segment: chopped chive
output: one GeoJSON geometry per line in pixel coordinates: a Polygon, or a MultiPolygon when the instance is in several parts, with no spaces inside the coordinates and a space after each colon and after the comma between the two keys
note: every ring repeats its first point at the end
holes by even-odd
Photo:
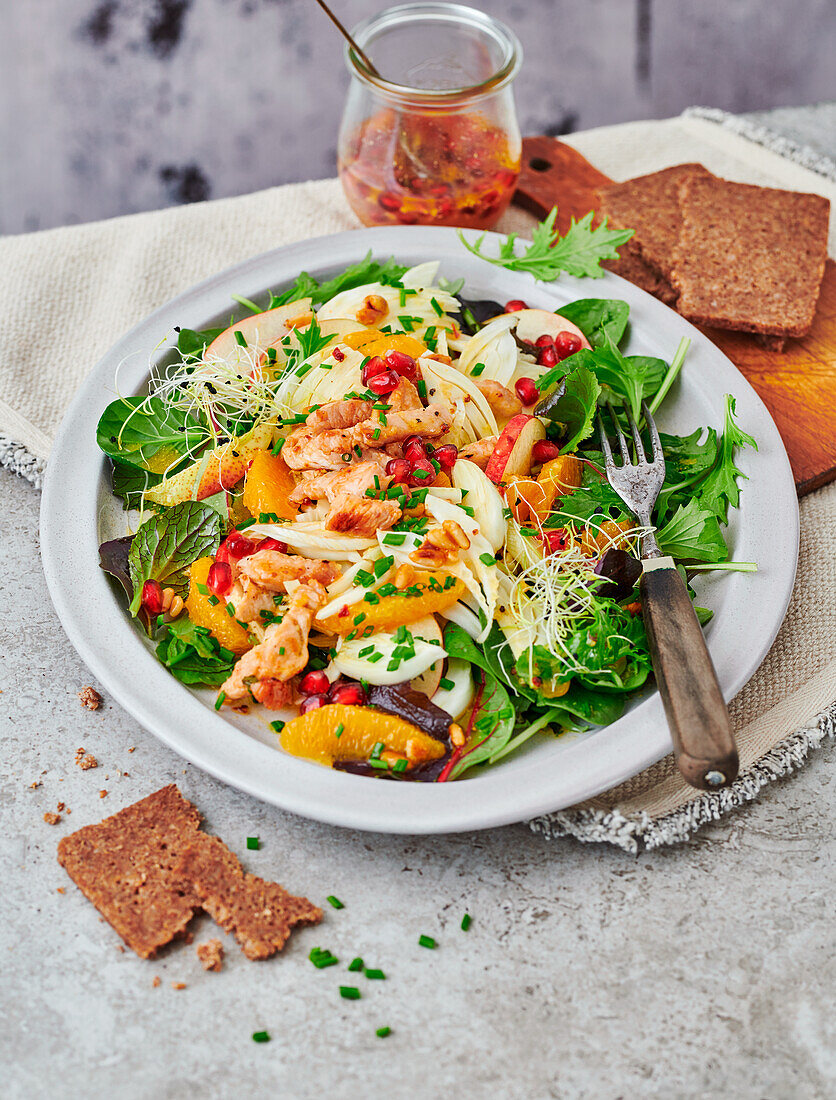
{"type": "Polygon", "coordinates": [[[484,363],[476,363],[471,372],[471,376],[477,377],[477,376],[481,375],[486,368],[484,363]]]}
{"type": "Polygon", "coordinates": [[[270,1035],[265,1031],[257,1031],[252,1034],[252,1040],[257,1043],[264,1043],[270,1041],[270,1035]]]}
{"type": "Polygon", "coordinates": [[[380,653],[374,653],[367,658],[369,663],[376,663],[381,660],[383,655],[380,653]]]}
{"type": "Polygon", "coordinates": [[[389,556],[376,560],[373,566],[373,570],[375,577],[379,579],[391,568],[394,563],[394,557],[389,556]]]}
{"type": "Polygon", "coordinates": [[[354,617],[353,621],[354,625],[358,625],[363,622],[366,618],[365,613],[361,613],[354,617]]]}
{"type": "Polygon", "coordinates": [[[226,606],[226,610],[229,615],[233,617],[235,616],[235,608],[233,602],[227,602],[226,606]]]}
{"type": "Polygon", "coordinates": [[[406,770],[408,763],[406,759],[398,759],[394,764],[392,770],[396,773],[400,773],[406,770]]]}
{"type": "Polygon", "coordinates": [[[391,1028],[388,1026],[384,1026],[377,1029],[375,1033],[377,1037],[388,1037],[391,1033],[391,1028]]]}
{"type": "Polygon", "coordinates": [[[418,469],[413,469],[412,474],[420,480],[424,480],[430,477],[430,473],[424,470],[418,469]]]}
{"type": "Polygon", "coordinates": [[[418,941],[419,945],[426,948],[433,949],[437,946],[435,939],[429,936],[423,934],[419,936],[418,941]]]}
{"type": "Polygon", "coordinates": [[[479,559],[484,565],[488,566],[492,566],[496,564],[496,560],[493,556],[486,552],[480,555],[479,559]]]}
{"type": "MultiPolygon", "coordinates": [[[[383,536],[383,542],[387,545],[398,546],[403,544],[406,539],[406,534],[401,532],[390,532],[383,536]]],[[[423,473],[427,476],[425,471],[418,471],[423,473]]]]}
{"type": "Polygon", "coordinates": [[[234,332],[234,336],[236,341],[239,345],[243,347],[248,347],[246,339],[242,331],[236,329],[234,332]]]}
{"type": "Polygon", "coordinates": [[[385,744],[382,742],[377,742],[373,747],[370,756],[371,759],[379,759],[381,754],[385,747],[385,744]]]}
{"type": "Polygon", "coordinates": [[[344,731],[344,723],[339,723],[335,730],[335,739],[339,739],[344,731]]]}
{"type": "MultiPolygon", "coordinates": [[[[279,454],[285,442],[285,437],[280,437],[272,447],[271,452],[274,456],[279,454]]],[[[239,529],[240,531],[240,524],[239,529]]]]}
{"type": "Polygon", "coordinates": [[[345,999],[353,1000],[357,1000],[361,998],[361,992],[357,987],[343,986],[339,987],[340,996],[345,999]]]}
{"type": "Polygon", "coordinates": [[[361,957],[355,957],[348,966],[347,969],[352,972],[356,972],[364,970],[364,965],[363,961],[361,957]]]}
{"type": "Polygon", "coordinates": [[[212,606],[216,606],[220,601],[218,597],[213,594],[213,595],[208,596],[208,603],[212,606]]]}
{"type": "Polygon", "coordinates": [[[430,304],[435,312],[440,318],[445,313],[443,309],[435,297],[430,298],[430,304]]]}
{"type": "Polygon", "coordinates": [[[442,689],[447,690],[452,690],[456,684],[451,680],[445,677],[443,677],[440,681],[439,685],[442,689]]]}
{"type": "Polygon", "coordinates": [[[209,591],[208,587],[204,584],[198,583],[196,586],[199,593],[203,595],[208,595],[209,591]]]}
{"type": "Polygon", "coordinates": [[[249,850],[260,850],[260,839],[257,837],[248,836],[246,839],[246,848],[249,850]]]}
{"type": "Polygon", "coordinates": [[[216,711],[220,710],[226,698],[226,694],[224,692],[220,692],[215,702],[214,706],[216,711]]]}
{"type": "Polygon", "coordinates": [[[467,931],[471,923],[472,919],[469,913],[465,913],[462,918],[461,924],[461,928],[463,931],[467,931]]]}
{"type": "Polygon", "coordinates": [[[416,388],[422,401],[426,402],[428,398],[427,393],[427,386],[426,381],[422,380],[417,381],[416,388]]]}
{"type": "Polygon", "coordinates": [[[406,292],[406,288],[402,287],[399,290],[399,306],[403,309],[406,305],[406,299],[407,295],[406,292]]]}
{"type": "Polygon", "coordinates": [[[367,968],[365,972],[366,977],[371,980],[385,980],[385,973],[380,969],[369,969],[367,968]]]}
{"type": "Polygon", "coordinates": [[[338,910],[344,908],[344,904],[336,896],[330,895],[326,899],[332,907],[338,910]]]}
{"type": "Polygon", "coordinates": [[[389,765],[384,761],[376,759],[369,759],[368,765],[374,769],[381,770],[389,770],[389,765]]]}
{"type": "Polygon", "coordinates": [[[279,720],[275,720],[270,723],[270,727],[276,734],[281,733],[285,725],[284,721],[279,720]]]}

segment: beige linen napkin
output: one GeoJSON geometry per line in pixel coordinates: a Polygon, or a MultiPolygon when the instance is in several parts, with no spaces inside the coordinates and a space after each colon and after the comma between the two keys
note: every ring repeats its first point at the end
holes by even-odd
{"type": "MultiPolygon", "coordinates": [[[[0,327],[0,438],[0,461],[36,481],[62,417],[79,384],[99,358],[130,327],[167,300],[197,282],[245,258],[281,245],[358,226],[335,179],[275,188],[247,196],[0,239],[0,299],[3,303],[3,323],[0,327]]],[[[695,827],[753,796],[767,780],[791,770],[833,725],[836,666],[836,487],[828,487],[801,502],[801,558],[796,589],[784,627],[761,668],[732,705],[746,771],[731,790],[699,797],[679,780],[670,758],[587,805],[538,820],[532,826],[549,835],[568,833],[587,840],[607,840],[633,849],[641,839],[649,846],[684,838],[695,827]]],[[[836,206],[836,171],[782,142],[780,154],[756,142],[772,140],[767,133],[735,134],[740,120],[687,117],[665,121],[628,124],[573,135],[566,140],[608,175],[618,180],[686,161],[701,161],[713,172],[730,179],[825,194],[836,206]]],[[[527,229],[532,219],[512,209],[499,229],[527,229]]],[[[832,221],[831,254],[836,254],[836,217],[832,221]]]]}

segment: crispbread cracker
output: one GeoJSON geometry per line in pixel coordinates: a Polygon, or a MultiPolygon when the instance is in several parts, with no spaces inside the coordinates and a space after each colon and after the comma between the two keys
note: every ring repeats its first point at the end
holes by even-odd
{"type": "Polygon", "coordinates": [[[87,826],[60,840],[57,857],[69,875],[130,948],[143,958],[152,958],[159,948],[184,932],[198,904],[178,889],[170,871],[184,845],[199,834],[200,813],[172,784],[94,825],[87,826]]]}
{"type": "Polygon", "coordinates": [[[322,911],[305,898],[292,895],[279,885],[244,872],[239,861],[218,838],[200,833],[184,851],[176,869],[176,874],[186,890],[199,898],[199,904],[225,930],[232,931],[248,959],[264,959],[281,950],[295,924],[316,924],[322,919],[322,911]]]}
{"type": "Polygon", "coordinates": [[[697,323],[733,330],[784,337],[806,335],[812,324],[826,261],[829,201],[821,196],[727,182],[714,177],[694,175],[683,177],[678,192],[683,219],[672,262],[671,281],[679,293],[677,308],[682,315],[697,323]]]}
{"type": "Polygon", "coordinates": [[[598,213],[608,218],[611,228],[634,228],[635,234],[631,241],[641,258],[664,282],[670,283],[671,257],[678,240],[681,223],[678,195],[679,183],[688,178],[714,178],[701,164],[687,163],[602,188],[599,193],[598,213]]]}
{"type": "Polygon", "coordinates": [[[95,825],[87,826],[60,840],[57,858],[77,885],[132,950],[144,958],[151,958],[163,946],[184,933],[195,911],[204,909],[223,927],[234,932],[249,959],[266,958],[282,948],[295,924],[318,923],[323,913],[306,899],[289,894],[280,886],[244,872],[237,858],[220,839],[201,832],[199,811],[171,784],[95,825]]]}

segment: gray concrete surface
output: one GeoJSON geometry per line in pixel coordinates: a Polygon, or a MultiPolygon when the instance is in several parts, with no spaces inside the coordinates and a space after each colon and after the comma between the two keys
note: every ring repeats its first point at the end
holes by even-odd
{"type": "MultiPolygon", "coordinates": [[[[521,827],[439,838],[396,838],[336,830],[271,809],[203,775],[162,746],[108,699],[97,713],[81,708],[75,692],[92,681],[55,620],[38,561],[38,495],[28,484],[0,470],[0,1025],[0,1095],[11,1100],[271,1096],[282,1100],[455,1097],[464,1100],[691,1100],[825,1100],[836,1093],[836,963],[832,946],[835,879],[833,744],[815,754],[796,777],[768,788],[756,804],[698,833],[690,844],[633,858],[615,849],[544,840],[521,827]],[[345,910],[328,909],[321,927],[296,932],[281,957],[250,964],[226,936],[227,962],[221,974],[202,972],[192,946],[177,946],[153,963],[119,950],[119,940],[70,882],[54,858],[58,838],[174,780],[250,868],[322,903],[329,893],[344,900],[345,910]],[[356,954],[386,971],[385,983],[349,977],[343,966],[356,954]],[[311,946],[329,946],[343,965],[318,972],[306,959],[311,946]],[[83,772],[72,763],[80,745],[97,757],[100,767],[83,772]],[[73,811],[55,827],[42,820],[61,800],[73,811]],[[340,1000],[339,984],[359,984],[361,1001],[340,1000]],[[437,937],[437,951],[417,947],[421,932],[437,937]],[[261,851],[244,851],[250,835],[261,837],[261,851]],[[250,1036],[263,1028],[273,1037],[260,1046],[250,1036]],[[474,917],[467,934],[458,927],[464,910],[474,917]],[[373,1034],[383,1024],[394,1029],[386,1040],[373,1034]]],[[[196,926],[196,942],[219,934],[205,917],[196,926]]],[[[835,135],[817,131],[822,150],[834,155],[835,135]]]]}

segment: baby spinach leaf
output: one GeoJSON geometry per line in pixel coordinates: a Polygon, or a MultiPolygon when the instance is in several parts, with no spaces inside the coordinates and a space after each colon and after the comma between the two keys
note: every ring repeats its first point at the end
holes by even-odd
{"type": "Polygon", "coordinates": [[[618,344],[624,335],[629,317],[629,305],[621,300],[595,299],[581,299],[560,308],[558,314],[575,324],[594,347],[603,346],[606,337],[610,338],[614,344],[618,344]]]}
{"type": "Polygon", "coordinates": [[[157,658],[182,682],[191,685],[200,684],[217,687],[229,676],[236,662],[235,654],[221,646],[208,629],[195,625],[185,615],[168,623],[163,636],[156,649],[157,658]]]}
{"type": "Polygon", "coordinates": [[[132,465],[112,460],[113,466],[111,478],[111,485],[114,495],[123,501],[123,507],[126,511],[140,509],[142,493],[159,483],[161,476],[150,471],[144,470],[132,465]]]}
{"type": "Polygon", "coordinates": [[[210,432],[207,427],[189,414],[157,397],[132,397],[118,399],[107,406],[97,425],[97,443],[104,453],[115,460],[146,469],[162,464],[163,468],[154,472],[161,473],[179,456],[190,454],[209,438],[210,432]]]}
{"type": "Polygon", "coordinates": [[[567,453],[575,450],[580,442],[592,434],[597,402],[601,389],[593,372],[579,364],[562,382],[553,396],[548,396],[535,408],[537,414],[560,426],[561,452],[567,453]]]}
{"type": "Polygon", "coordinates": [[[221,519],[215,510],[197,501],[186,501],[150,518],[140,526],[131,545],[128,562],[133,592],[130,610],[135,617],[140,607],[143,584],[149,580],[156,580],[177,590],[184,596],[187,582],[183,571],[197,558],[215,553],[220,541],[221,519]]]}
{"type": "Polygon", "coordinates": [[[698,499],[692,498],[688,503],[679,507],[669,522],[657,532],[656,536],[660,547],[664,553],[686,561],[718,562],[727,560],[729,555],[716,515],[712,510],[702,507],[698,499]]]}
{"type": "Polygon", "coordinates": [[[217,328],[199,331],[185,328],[181,328],[178,334],[177,347],[185,362],[201,359],[207,347],[225,328],[217,328]]]}
{"type": "Polygon", "coordinates": [[[474,744],[462,757],[451,773],[451,778],[457,778],[466,770],[475,765],[486,761],[505,746],[513,734],[516,721],[516,711],[505,686],[489,673],[484,673],[484,685],[480,707],[473,726],[472,736],[474,744]]]}

